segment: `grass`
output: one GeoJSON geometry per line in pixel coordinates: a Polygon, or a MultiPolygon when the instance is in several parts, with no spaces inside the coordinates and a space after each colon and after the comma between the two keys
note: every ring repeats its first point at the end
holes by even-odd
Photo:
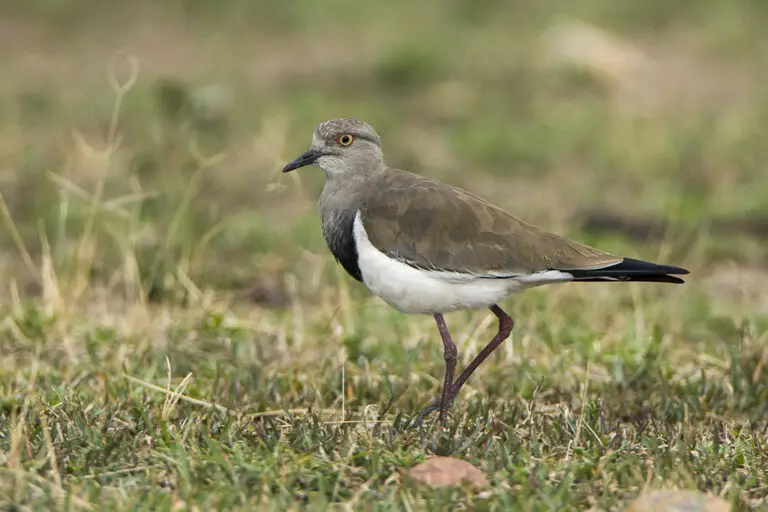
{"type": "MultiPolygon", "coordinates": [[[[709,231],[716,221],[766,217],[766,101],[762,34],[767,12],[760,4],[708,2],[426,2],[416,7],[399,0],[375,7],[353,1],[273,3],[229,0],[213,10],[204,2],[139,3],[119,10],[72,1],[7,4],[1,34],[10,49],[0,87],[0,486],[0,509],[231,510],[364,509],[619,510],[646,488],[692,488],[724,496],[738,510],[765,509],[768,306],[765,236],[709,231]],[[316,122],[348,114],[371,121],[381,134],[389,162],[467,187],[534,223],[615,252],[682,265],[693,270],[686,286],[586,284],[536,289],[503,304],[517,322],[512,336],[463,388],[446,432],[431,423],[421,433],[406,423],[439,392],[444,365],[437,331],[430,317],[407,317],[388,308],[343,274],[325,249],[313,204],[323,182],[319,171],[279,175],[280,165],[306,147],[316,122]],[[545,49],[552,27],[571,16],[614,32],[653,58],[649,72],[553,63],[545,49]],[[485,470],[492,483],[486,490],[423,488],[407,479],[407,469],[435,454],[462,458],[485,470]],[[582,229],[579,216],[586,207],[668,222],[660,241],[582,229]]],[[[494,335],[493,315],[481,311],[454,313],[446,319],[459,345],[460,368],[494,335]]]]}

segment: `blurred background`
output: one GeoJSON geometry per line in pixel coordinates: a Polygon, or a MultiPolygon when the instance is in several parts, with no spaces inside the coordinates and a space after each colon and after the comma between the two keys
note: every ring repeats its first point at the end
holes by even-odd
{"type": "Polygon", "coordinates": [[[280,166],[308,146],[314,125],[327,118],[353,116],[371,122],[380,132],[389,164],[455,183],[487,197],[526,220],[611,250],[712,271],[697,275],[723,293],[765,288],[768,229],[768,87],[767,3],[706,0],[568,0],[522,1],[474,0],[361,2],[356,0],[266,2],[261,0],[96,2],[87,0],[3,1],[0,22],[0,280],[4,296],[65,296],[76,300],[99,288],[114,296],[146,296],[155,301],[185,299],[191,283],[269,305],[285,304],[285,273],[320,282],[312,257],[324,258],[323,272],[334,272],[322,240],[314,204],[323,180],[316,168],[283,177],[280,166]]]}

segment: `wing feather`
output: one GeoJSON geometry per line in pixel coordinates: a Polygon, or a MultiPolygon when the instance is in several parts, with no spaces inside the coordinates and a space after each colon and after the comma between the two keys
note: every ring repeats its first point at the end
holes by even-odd
{"type": "Polygon", "coordinates": [[[467,191],[405,171],[391,169],[370,182],[360,209],[363,224],[372,244],[387,255],[418,268],[471,274],[479,277],[500,278],[522,276],[547,270],[584,270],[601,268],[621,262],[621,258],[534,227],[467,191]]]}

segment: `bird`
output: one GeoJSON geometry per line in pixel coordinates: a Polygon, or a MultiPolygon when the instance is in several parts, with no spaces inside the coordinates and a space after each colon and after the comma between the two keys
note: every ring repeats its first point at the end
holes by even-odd
{"type": "Polygon", "coordinates": [[[445,369],[441,394],[418,414],[413,425],[420,425],[428,414],[439,410],[439,424],[445,425],[448,412],[462,387],[489,355],[509,337],[516,323],[499,305],[499,301],[533,287],[564,282],[630,282],[685,283],[678,275],[689,274],[684,268],[617,256],[535,227],[469,191],[422,175],[390,167],[385,163],[380,136],[370,124],[354,118],[336,118],[319,123],[314,131],[309,149],[283,167],[284,173],[308,166],[318,167],[325,173],[325,183],[317,204],[324,238],[333,256],[349,275],[390,306],[403,313],[433,315],[442,340],[445,369]],[[458,352],[443,315],[460,310],[476,310],[488,308],[499,322],[496,335],[454,380],[458,352]]]}

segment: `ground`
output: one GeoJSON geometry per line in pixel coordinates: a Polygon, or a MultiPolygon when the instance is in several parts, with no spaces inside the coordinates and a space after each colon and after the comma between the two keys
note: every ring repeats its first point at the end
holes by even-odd
{"type": "MultiPolygon", "coordinates": [[[[738,509],[765,509],[768,378],[767,147],[766,7],[759,2],[574,0],[567,2],[434,1],[373,3],[345,0],[327,2],[193,1],[110,3],[33,1],[1,4],[0,164],[0,508],[19,509],[211,510],[390,509],[620,510],[646,488],[686,488],[722,495],[738,509]],[[687,284],[574,284],[539,288],[501,304],[517,322],[511,338],[480,368],[461,393],[445,432],[431,422],[420,432],[406,423],[439,392],[443,372],[442,345],[431,317],[401,315],[370,295],[335,264],[323,243],[314,206],[323,178],[316,168],[281,176],[279,167],[308,146],[316,122],[339,116],[360,117],[379,129],[389,164],[462,185],[535,224],[610,251],[691,269],[687,284]],[[486,472],[488,488],[428,489],[406,478],[408,469],[437,453],[466,460],[486,472]]],[[[489,311],[449,314],[462,368],[493,335],[495,326],[489,311]]]]}

